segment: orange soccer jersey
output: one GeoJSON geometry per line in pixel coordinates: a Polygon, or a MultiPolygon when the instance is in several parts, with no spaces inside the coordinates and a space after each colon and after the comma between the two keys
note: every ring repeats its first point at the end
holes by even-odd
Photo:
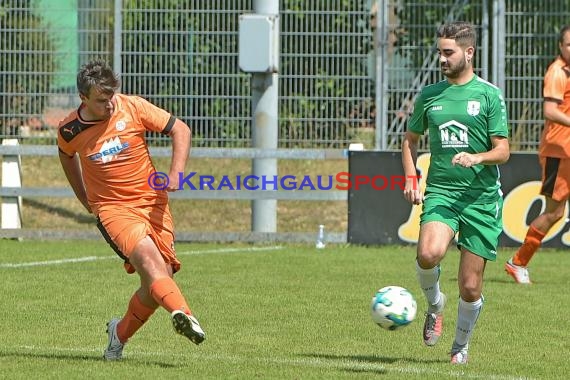
{"type": "MultiPolygon", "coordinates": [[[[544,80],[543,96],[545,101],[552,101],[557,103],[560,110],[570,116],[570,66],[559,56],[548,68],[544,80]]],[[[544,156],[562,158],[570,158],[570,128],[566,126],[558,124],[546,119],[544,129],[539,149],[539,155],[544,156]]]]}
{"type": "Polygon", "coordinates": [[[88,201],[93,212],[100,220],[103,234],[110,244],[125,261],[126,270],[131,273],[135,270],[128,262],[128,258],[140,240],[148,235],[154,241],[166,262],[172,265],[175,272],[181,267],[176,257],[173,245],[174,237],[173,225],[168,203],[168,197],[166,191],[153,189],[149,183],[149,176],[155,172],[145,140],[145,131],[168,133],[174,124],[175,118],[165,111],[139,97],[116,94],[113,98],[114,109],[110,118],[104,121],[89,122],[82,120],[78,110],[67,116],[59,125],[58,144],[60,151],[69,156],[79,155],[88,201]]]}
{"type": "Polygon", "coordinates": [[[109,120],[90,122],[82,120],[77,109],[59,123],[58,144],[59,150],[68,156],[79,155],[89,204],[96,215],[101,205],[120,204],[134,206],[168,202],[165,191],[154,190],[148,183],[149,177],[155,170],[145,140],[146,130],[167,133],[176,120],[170,114],[139,97],[116,94],[113,99],[115,108],[109,120]]]}

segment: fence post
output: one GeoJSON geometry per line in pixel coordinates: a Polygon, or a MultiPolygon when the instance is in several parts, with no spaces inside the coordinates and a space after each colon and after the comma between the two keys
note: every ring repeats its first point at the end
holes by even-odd
{"type": "Polygon", "coordinates": [[[388,92],[387,75],[388,27],[394,27],[389,25],[389,20],[388,16],[389,8],[389,1],[376,0],[376,18],[375,16],[376,28],[374,34],[374,50],[376,58],[375,75],[375,103],[376,107],[375,124],[375,150],[387,150],[388,109],[388,92]]]}
{"type": "MultiPolygon", "coordinates": [[[[21,196],[2,196],[1,217],[1,229],[21,229],[21,220],[22,200],[21,196]]],[[[21,157],[18,155],[3,155],[2,164],[2,187],[14,187],[21,188],[22,186],[21,175],[21,157]]],[[[2,145],[8,146],[19,146],[18,138],[2,139],[2,145]]]]}
{"type": "Polygon", "coordinates": [[[505,9],[506,5],[504,0],[493,0],[493,8],[492,12],[493,16],[493,62],[492,67],[493,69],[492,82],[504,92],[506,92],[505,83],[506,85],[505,70],[506,32],[505,9]]]}
{"type": "MultiPolygon", "coordinates": [[[[278,75],[276,71],[252,72],[252,107],[253,115],[252,136],[254,148],[267,149],[276,149],[278,145],[278,75]]],[[[271,199],[252,200],[252,232],[277,232],[277,200],[271,199]]],[[[275,40],[276,50],[271,53],[275,55],[274,59],[278,68],[279,52],[279,0],[253,0],[254,14],[270,16],[275,16],[274,35],[269,37],[275,40]]],[[[277,160],[273,158],[254,158],[252,165],[252,174],[258,178],[277,178],[277,160]]],[[[268,186],[277,186],[272,184],[268,182],[268,186]]],[[[257,183],[261,187],[263,183],[257,183]]]]}

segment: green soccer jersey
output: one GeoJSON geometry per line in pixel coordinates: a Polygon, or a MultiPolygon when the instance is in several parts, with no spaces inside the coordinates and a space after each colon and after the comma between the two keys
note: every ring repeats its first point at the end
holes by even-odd
{"type": "Polygon", "coordinates": [[[500,89],[475,75],[468,83],[461,85],[454,85],[446,81],[426,86],[416,100],[413,113],[408,126],[411,132],[422,134],[428,129],[431,156],[426,185],[426,197],[430,193],[438,193],[457,200],[480,203],[485,203],[497,200],[501,195],[499,178],[500,174],[498,165],[476,165],[470,168],[451,164],[452,157],[459,152],[478,153],[492,150],[491,136],[508,137],[507,117],[505,104],[500,89]]]}

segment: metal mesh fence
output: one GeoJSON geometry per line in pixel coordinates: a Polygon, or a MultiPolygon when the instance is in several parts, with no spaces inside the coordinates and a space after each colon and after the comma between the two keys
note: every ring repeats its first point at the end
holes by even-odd
{"type": "Polygon", "coordinates": [[[239,71],[237,43],[238,16],[251,8],[250,1],[225,1],[222,7],[219,1],[168,1],[160,2],[160,11],[142,8],[139,2],[132,2],[123,8],[122,37],[123,41],[121,51],[124,92],[140,94],[192,125],[194,132],[194,145],[211,147],[220,146],[228,147],[245,146],[249,144],[250,105],[249,98],[249,76],[239,71]]]}
{"type": "Polygon", "coordinates": [[[544,123],[542,103],[543,76],[548,66],[559,53],[558,43],[559,31],[562,25],[570,24],[570,1],[549,0],[521,2],[506,1],[505,16],[506,29],[505,36],[505,89],[508,111],[511,116],[512,140],[512,150],[537,150],[544,123]]]}
{"type": "MultiPolygon", "coordinates": [[[[513,150],[536,150],[542,127],[542,76],[548,64],[558,52],[557,31],[570,17],[570,0],[481,1],[453,0],[371,0],[360,2],[325,0],[305,1],[285,0],[280,3],[281,53],[279,96],[279,146],[285,148],[344,148],[349,142],[367,139],[368,146],[397,151],[414,98],[423,85],[442,79],[434,52],[436,27],[443,22],[458,19],[469,20],[478,27],[479,40],[475,64],[479,75],[486,79],[500,78],[507,102],[512,130],[513,150]],[[497,28],[499,14],[504,14],[505,28],[497,28]],[[388,27],[385,36],[378,33],[378,25],[388,27]],[[498,65],[490,59],[498,53],[502,60],[498,65]],[[388,13],[379,20],[379,8],[388,13]],[[498,32],[497,40],[489,37],[498,32]]],[[[0,137],[17,136],[24,142],[54,144],[56,122],[80,103],[75,89],[75,75],[80,65],[95,57],[107,58],[121,74],[123,92],[141,95],[163,107],[193,126],[195,147],[247,147],[251,145],[251,99],[250,76],[238,69],[238,16],[252,11],[252,0],[150,0],[146,1],[68,0],[0,0],[0,137]]],[[[156,145],[162,144],[160,138],[151,136],[156,145]]]]}
{"type": "MultiPolygon", "coordinates": [[[[435,30],[442,22],[461,19],[469,21],[476,25],[479,34],[475,62],[476,72],[485,79],[493,82],[501,87],[505,96],[511,130],[511,150],[516,151],[533,151],[537,150],[544,123],[542,112],[542,94],[543,76],[548,65],[558,53],[558,32],[563,25],[570,23],[570,0],[486,1],[475,2],[462,0],[432,1],[403,1],[393,0],[388,2],[378,1],[389,14],[387,18],[389,32],[387,40],[385,66],[385,83],[378,84],[377,88],[387,87],[385,94],[389,101],[379,113],[385,117],[379,125],[386,125],[385,140],[382,149],[399,150],[402,135],[416,95],[423,85],[445,79],[439,72],[436,54],[432,50],[435,46],[435,30]]],[[[426,148],[425,139],[421,147],[426,148]]]]}
{"type": "Polygon", "coordinates": [[[335,148],[342,147],[356,134],[359,127],[373,126],[373,82],[367,71],[367,65],[371,33],[369,19],[370,11],[364,2],[343,2],[329,0],[323,1],[304,2],[303,7],[284,9],[282,13],[282,46],[281,50],[282,74],[282,84],[280,92],[280,133],[279,137],[281,145],[295,147],[311,147],[315,146],[335,148]]]}
{"type": "MultiPolygon", "coordinates": [[[[413,109],[413,102],[423,86],[444,80],[439,68],[439,57],[437,53],[435,35],[437,27],[443,23],[458,20],[466,20],[474,24],[478,33],[478,47],[476,51],[474,65],[476,73],[485,78],[488,67],[486,47],[482,47],[485,34],[483,28],[484,2],[471,2],[464,0],[430,1],[395,1],[388,2],[383,11],[388,13],[388,33],[385,60],[385,83],[378,87],[386,89],[384,95],[388,99],[382,112],[385,116],[382,124],[386,126],[385,140],[380,148],[390,150],[399,150],[408,119],[413,109]]],[[[425,136],[421,141],[420,148],[427,148],[425,136]]]]}
{"type": "MultiPolygon", "coordinates": [[[[76,72],[80,65],[95,57],[107,58],[121,75],[123,92],[143,96],[192,125],[194,132],[194,145],[204,147],[248,147],[251,143],[251,114],[250,75],[240,71],[238,65],[238,16],[252,11],[251,0],[206,1],[202,0],[105,1],[101,0],[10,0],[2,2],[0,33],[2,60],[1,84],[0,137],[17,136],[30,143],[55,143],[55,128],[59,119],[79,104],[74,83],[76,72]],[[38,60],[41,53],[47,59],[38,60]]],[[[372,125],[371,111],[373,83],[366,73],[367,45],[365,40],[371,36],[366,5],[326,0],[303,2],[289,0],[281,3],[282,48],[280,82],[280,147],[345,147],[358,125],[372,125]]],[[[156,146],[162,143],[160,136],[149,136],[156,146]]]]}

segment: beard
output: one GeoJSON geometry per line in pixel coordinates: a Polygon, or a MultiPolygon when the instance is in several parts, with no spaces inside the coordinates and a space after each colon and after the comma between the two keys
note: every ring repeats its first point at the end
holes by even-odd
{"type": "Polygon", "coordinates": [[[453,79],[459,77],[461,73],[465,70],[467,63],[465,59],[465,58],[454,65],[446,64],[441,64],[440,67],[442,74],[449,78],[453,79]]]}

